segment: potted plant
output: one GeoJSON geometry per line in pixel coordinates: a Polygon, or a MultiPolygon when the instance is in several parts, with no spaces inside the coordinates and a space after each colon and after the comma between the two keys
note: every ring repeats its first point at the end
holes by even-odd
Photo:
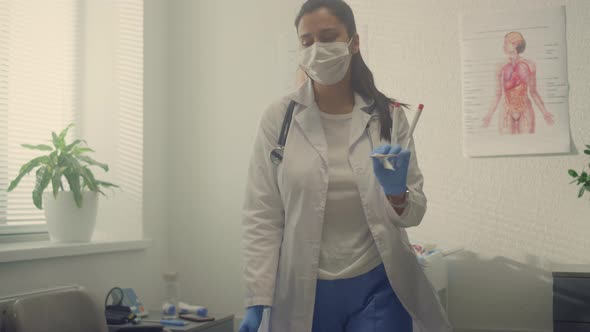
{"type": "Polygon", "coordinates": [[[51,240],[55,242],[89,242],[95,227],[99,193],[106,196],[101,189],[119,187],[114,184],[96,179],[90,167],[96,166],[108,172],[108,165],[98,162],[87,155],[92,149],[82,146],[85,141],[79,139],[67,145],[65,138],[69,129],[74,125],[70,125],[58,135],[52,131],[52,146],[44,144],[35,145],[23,144],[23,148],[48,152],[48,154],[34,158],[22,166],[17,177],[10,183],[8,191],[15,189],[23,177],[36,169],[36,184],[32,193],[33,203],[38,209],[42,209],[45,202],[44,212],[51,240]],[[50,183],[53,191],[44,193],[50,183]],[[63,186],[65,177],[67,186],[63,186]]]}
{"type": "MultiPolygon", "coordinates": [[[[590,192],[590,176],[587,172],[583,170],[580,174],[574,170],[573,169],[569,169],[568,174],[574,178],[574,180],[570,183],[573,183],[577,182],[577,185],[581,185],[580,190],[579,188],[578,196],[579,198],[583,196],[585,191],[586,191],[590,192]]],[[[584,154],[589,155],[590,155],[590,145],[586,145],[587,150],[584,150],[584,154]]],[[[590,164],[587,165],[590,167],[590,164]]]]}

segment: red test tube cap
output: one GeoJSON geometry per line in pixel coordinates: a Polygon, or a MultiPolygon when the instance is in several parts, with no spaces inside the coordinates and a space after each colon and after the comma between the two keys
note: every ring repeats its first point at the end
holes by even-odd
{"type": "Polygon", "coordinates": [[[421,112],[423,110],[424,106],[423,104],[419,104],[418,108],[421,112]]]}

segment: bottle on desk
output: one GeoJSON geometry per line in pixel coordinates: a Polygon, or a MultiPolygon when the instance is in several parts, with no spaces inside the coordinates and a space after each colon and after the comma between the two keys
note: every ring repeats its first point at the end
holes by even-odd
{"type": "Polygon", "coordinates": [[[167,272],[163,274],[163,278],[166,284],[166,298],[162,306],[163,319],[173,319],[177,317],[179,308],[179,295],[180,291],[179,288],[178,272],[167,272]]]}

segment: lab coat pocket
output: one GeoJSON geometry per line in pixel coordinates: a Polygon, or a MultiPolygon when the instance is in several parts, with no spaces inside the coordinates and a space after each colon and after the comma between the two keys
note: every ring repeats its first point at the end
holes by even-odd
{"type": "Polygon", "coordinates": [[[401,248],[402,247],[405,249],[414,256],[416,256],[416,255],[415,251],[410,242],[405,231],[405,229],[401,228],[400,228],[393,223],[389,222],[385,222],[386,227],[389,231],[391,235],[393,241],[396,241],[402,244],[401,248]]]}

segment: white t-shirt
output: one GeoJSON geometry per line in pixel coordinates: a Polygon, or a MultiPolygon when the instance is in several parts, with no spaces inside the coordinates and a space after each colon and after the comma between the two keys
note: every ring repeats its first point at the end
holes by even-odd
{"type": "Polygon", "coordinates": [[[320,251],[319,270],[319,279],[328,280],[352,278],[366,273],[379,265],[382,261],[368,226],[362,205],[359,191],[351,168],[348,159],[348,150],[352,113],[342,114],[331,114],[320,112],[321,117],[328,148],[329,181],[320,251]]]}

